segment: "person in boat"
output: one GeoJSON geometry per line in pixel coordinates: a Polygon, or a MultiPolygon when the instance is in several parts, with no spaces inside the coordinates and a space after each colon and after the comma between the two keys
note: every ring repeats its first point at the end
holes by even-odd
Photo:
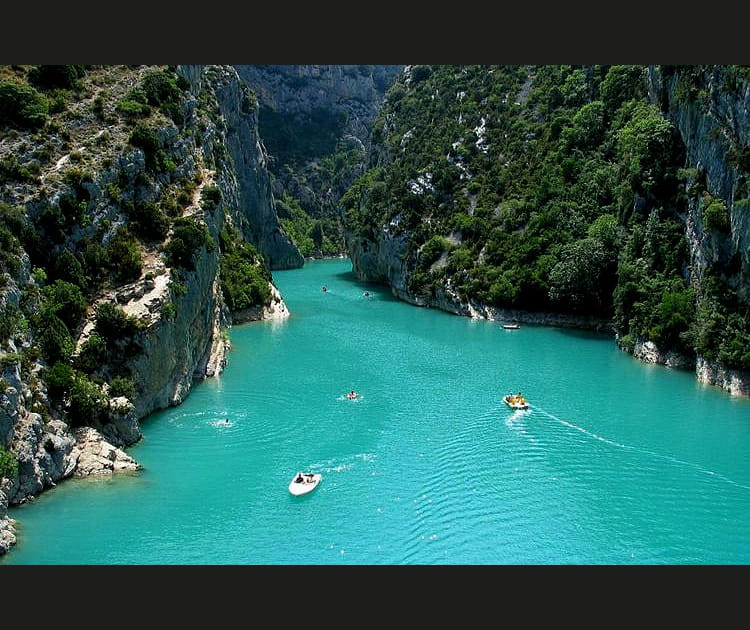
{"type": "Polygon", "coordinates": [[[525,404],[526,401],[521,392],[518,392],[517,396],[514,397],[515,401],[521,404],[525,404]]]}
{"type": "Polygon", "coordinates": [[[314,475],[310,473],[306,474],[307,479],[307,483],[313,483],[314,479],[314,475]]]}
{"type": "Polygon", "coordinates": [[[302,483],[304,480],[302,475],[300,474],[298,474],[294,481],[296,482],[294,483],[302,483]]]}
{"type": "Polygon", "coordinates": [[[347,398],[352,399],[354,399],[358,397],[358,395],[356,391],[352,390],[348,395],[347,393],[347,398]]]}

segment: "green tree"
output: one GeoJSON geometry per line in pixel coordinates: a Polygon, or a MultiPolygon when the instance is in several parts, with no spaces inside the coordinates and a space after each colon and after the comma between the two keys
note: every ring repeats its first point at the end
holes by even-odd
{"type": "Polygon", "coordinates": [[[44,356],[48,363],[53,364],[57,361],[68,361],[74,348],[74,341],[65,323],[58,317],[51,313],[42,313],[38,329],[38,339],[44,356]]]}
{"type": "Polygon", "coordinates": [[[126,314],[122,308],[111,302],[103,302],[96,308],[95,315],[95,332],[102,338],[108,342],[112,342],[132,336],[144,328],[139,318],[126,314]]]}
{"type": "Polygon", "coordinates": [[[44,378],[46,383],[49,396],[52,401],[59,405],[63,403],[66,396],[72,387],[74,376],[74,371],[72,367],[66,363],[61,361],[56,361],[47,371],[44,378]]]}
{"type": "Polygon", "coordinates": [[[57,88],[66,89],[71,89],[80,84],[79,79],[83,77],[86,71],[84,66],[76,65],[39,65],[34,67],[30,70],[28,75],[29,81],[39,88],[44,90],[57,88]]]}
{"type": "Polygon", "coordinates": [[[0,445],[0,478],[14,479],[18,472],[18,461],[16,457],[11,451],[7,450],[4,446],[0,445]]]}
{"type": "Polygon", "coordinates": [[[45,97],[32,87],[26,84],[0,78],[0,125],[10,125],[22,128],[37,128],[43,126],[46,120],[49,109],[48,101],[45,97]]]}
{"type": "Polygon", "coordinates": [[[44,299],[41,311],[58,316],[71,332],[75,330],[87,308],[87,301],[78,285],[62,280],[56,280],[53,284],[43,287],[42,292],[44,299]]]}
{"type": "Polygon", "coordinates": [[[109,266],[115,279],[120,282],[130,282],[139,278],[141,274],[143,263],[143,259],[138,242],[126,228],[120,228],[115,234],[107,245],[106,256],[109,262],[109,266]]]}
{"type": "Polygon", "coordinates": [[[208,251],[212,251],[215,246],[207,228],[193,219],[188,217],[175,219],[172,236],[164,248],[167,255],[167,262],[170,266],[184,268],[190,270],[195,270],[195,255],[199,249],[204,248],[208,251]]]}
{"type": "Polygon", "coordinates": [[[619,151],[632,188],[636,193],[653,197],[658,191],[658,187],[672,162],[674,147],[673,125],[667,120],[655,106],[645,103],[637,103],[633,109],[631,117],[618,133],[619,151]]]}
{"type": "Polygon", "coordinates": [[[599,88],[602,100],[610,113],[614,113],[622,103],[644,96],[646,91],[645,70],[644,66],[628,65],[616,65],[609,68],[599,88]]]}
{"type": "Polygon", "coordinates": [[[56,258],[54,264],[55,277],[72,284],[77,285],[84,293],[87,289],[88,285],[81,263],[73,252],[68,247],[64,247],[56,258]]]}
{"type": "Polygon", "coordinates": [[[253,246],[242,241],[236,229],[230,231],[226,229],[220,236],[220,242],[222,251],[220,273],[220,278],[223,296],[230,311],[236,311],[256,306],[269,306],[272,298],[270,287],[270,274],[266,268],[262,258],[257,252],[253,246]]]}
{"type": "Polygon", "coordinates": [[[702,212],[704,225],[707,230],[728,233],[730,229],[730,219],[728,210],[726,206],[722,201],[718,200],[711,203],[704,207],[702,212]]]}
{"type": "Polygon", "coordinates": [[[73,378],[69,393],[68,417],[71,426],[81,426],[93,424],[108,407],[108,399],[97,385],[80,373],[76,373],[73,378]]]}
{"type": "Polygon", "coordinates": [[[106,364],[108,357],[108,352],[107,343],[104,337],[97,333],[92,333],[86,341],[82,345],[76,360],[76,367],[84,373],[90,374],[96,371],[102,366],[106,364]]]}
{"type": "Polygon", "coordinates": [[[565,307],[575,312],[594,312],[598,314],[605,299],[601,293],[602,277],[609,259],[601,241],[591,238],[585,238],[570,244],[562,250],[559,260],[552,270],[549,277],[550,287],[549,292],[550,298],[565,307]]]}

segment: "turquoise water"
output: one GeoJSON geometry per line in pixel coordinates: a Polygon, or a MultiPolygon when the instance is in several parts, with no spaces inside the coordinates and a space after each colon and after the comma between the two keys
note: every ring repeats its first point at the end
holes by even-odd
{"type": "Polygon", "coordinates": [[[183,405],[157,413],[142,422],[144,439],[128,451],[146,467],[141,473],[91,480],[69,480],[9,514],[18,521],[18,544],[0,564],[615,564],[750,563],[750,402],[698,384],[690,373],[642,364],[616,349],[611,338],[585,332],[525,325],[518,331],[504,331],[497,322],[475,321],[397,302],[385,288],[356,282],[348,260],[310,262],[302,269],[273,274],[293,316],[284,322],[256,322],[232,328],[229,364],[220,378],[199,383],[183,405]],[[324,473],[320,487],[304,497],[291,497],[286,487],[298,469],[324,473]],[[504,393],[522,390],[531,404],[530,410],[513,412],[499,400],[504,393]],[[363,396],[352,402],[343,395],[354,388],[363,396]]]}

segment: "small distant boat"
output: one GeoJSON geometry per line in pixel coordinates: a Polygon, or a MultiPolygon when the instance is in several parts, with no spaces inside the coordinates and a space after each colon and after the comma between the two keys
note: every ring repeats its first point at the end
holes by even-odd
{"type": "Polygon", "coordinates": [[[525,398],[516,395],[508,394],[503,397],[503,401],[510,407],[514,409],[528,409],[529,406],[525,398]]]}
{"type": "Polygon", "coordinates": [[[322,473],[297,472],[289,484],[289,491],[292,495],[299,496],[309,493],[317,487],[322,479],[322,473]]]}
{"type": "Polygon", "coordinates": [[[517,323],[514,323],[510,324],[503,324],[503,328],[507,330],[513,330],[520,329],[521,325],[517,323]]]}
{"type": "Polygon", "coordinates": [[[358,398],[359,396],[358,392],[352,391],[351,392],[346,394],[346,398],[350,400],[354,400],[358,398]]]}

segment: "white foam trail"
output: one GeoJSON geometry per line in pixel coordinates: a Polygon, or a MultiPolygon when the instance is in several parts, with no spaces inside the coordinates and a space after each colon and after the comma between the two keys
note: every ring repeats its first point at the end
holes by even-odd
{"type": "Polygon", "coordinates": [[[659,453],[639,447],[619,443],[601,436],[575,424],[562,419],[554,415],[539,407],[533,407],[542,413],[566,426],[574,429],[588,436],[610,445],[623,449],[630,450],[689,467],[705,474],[710,475],[737,487],[750,490],[750,486],[738,482],[726,476],[695,463],[686,461],[672,456],[659,453]]]}
{"type": "Polygon", "coordinates": [[[228,419],[226,420],[218,420],[211,422],[210,423],[211,426],[218,427],[230,427],[234,426],[234,422],[230,421],[228,419]]]}
{"type": "Polygon", "coordinates": [[[360,453],[344,458],[337,458],[311,464],[307,469],[313,471],[319,471],[331,473],[335,473],[344,472],[352,469],[358,462],[366,464],[375,461],[376,457],[376,453],[360,453]]]}

